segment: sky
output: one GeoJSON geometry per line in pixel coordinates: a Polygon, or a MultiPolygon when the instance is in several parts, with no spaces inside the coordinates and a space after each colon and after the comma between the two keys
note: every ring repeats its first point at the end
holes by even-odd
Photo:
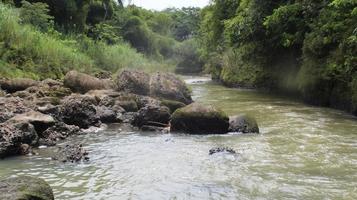
{"type": "MultiPolygon", "coordinates": [[[[167,8],[174,7],[178,8],[185,7],[203,7],[209,4],[209,0],[131,0],[132,4],[134,4],[137,6],[142,7],[147,9],[162,10],[166,9],[167,8]]],[[[124,1],[127,3],[128,1],[129,0],[124,1]]]]}

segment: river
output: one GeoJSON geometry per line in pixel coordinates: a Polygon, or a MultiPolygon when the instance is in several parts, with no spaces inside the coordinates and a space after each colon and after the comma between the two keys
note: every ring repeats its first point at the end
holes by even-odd
{"type": "Polygon", "coordinates": [[[192,88],[194,100],[206,104],[212,104],[224,110],[230,115],[245,113],[256,116],[262,134],[247,134],[209,135],[205,136],[193,135],[144,133],[135,131],[125,125],[113,125],[104,131],[73,137],[69,140],[83,143],[88,151],[91,159],[88,163],[72,164],[61,164],[51,160],[48,154],[53,148],[38,149],[40,155],[14,157],[0,160],[0,177],[20,175],[30,175],[44,178],[53,188],[56,198],[73,200],[86,199],[156,199],[296,199],[357,199],[357,119],[341,111],[325,108],[307,106],[299,102],[279,97],[262,94],[252,90],[231,89],[211,82],[206,78],[192,77],[184,77],[192,88]],[[208,155],[210,148],[224,146],[233,148],[238,154],[220,154],[208,155]]]}

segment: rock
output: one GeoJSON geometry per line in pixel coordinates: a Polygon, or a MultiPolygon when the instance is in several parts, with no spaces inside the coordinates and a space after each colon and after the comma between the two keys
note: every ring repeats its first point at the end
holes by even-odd
{"type": "Polygon", "coordinates": [[[229,124],[229,131],[232,132],[251,133],[259,133],[259,128],[255,118],[252,117],[247,115],[238,115],[236,116],[230,117],[229,124]]]}
{"type": "Polygon", "coordinates": [[[149,86],[150,80],[150,75],[144,72],[140,71],[132,70],[134,71],[125,70],[119,74],[116,80],[117,91],[121,91],[142,95],[149,95],[150,93],[150,84],[149,86]]]}
{"type": "Polygon", "coordinates": [[[212,155],[216,153],[223,153],[221,152],[226,153],[236,154],[235,150],[231,149],[233,148],[225,147],[219,147],[217,148],[213,148],[209,150],[209,155],[212,155]]]}
{"type": "Polygon", "coordinates": [[[74,94],[72,95],[64,98],[60,107],[60,115],[62,119],[66,124],[79,126],[81,128],[88,128],[93,125],[96,125],[99,121],[98,117],[96,114],[96,110],[97,100],[92,97],[84,95],[80,95],[74,94]]]}
{"type": "Polygon", "coordinates": [[[162,100],[161,103],[162,106],[165,106],[169,108],[171,112],[172,113],[176,111],[178,109],[186,106],[187,105],[181,102],[169,100],[162,100]]]}
{"type": "Polygon", "coordinates": [[[20,155],[27,155],[32,153],[32,149],[30,145],[26,144],[21,144],[20,147],[20,155]]]}
{"type": "Polygon", "coordinates": [[[149,105],[154,105],[159,106],[161,105],[161,101],[158,100],[154,98],[147,96],[137,95],[136,97],[136,101],[139,109],[140,109],[149,105]]]}
{"type": "Polygon", "coordinates": [[[162,124],[167,125],[169,122],[171,117],[170,112],[170,111],[167,107],[163,106],[151,105],[149,105],[145,107],[140,109],[137,115],[135,116],[133,124],[134,125],[138,127],[141,127],[145,125],[151,125],[162,124]]]}
{"type": "Polygon", "coordinates": [[[96,106],[96,111],[97,115],[101,122],[106,123],[111,123],[120,122],[120,120],[117,113],[116,114],[115,110],[109,108],[104,106],[98,106],[97,108],[96,106]]]}
{"type": "Polygon", "coordinates": [[[2,158],[13,155],[17,155],[21,154],[22,151],[21,146],[23,144],[27,144],[33,146],[37,145],[38,143],[38,138],[39,138],[35,130],[34,126],[28,123],[19,123],[15,124],[9,123],[4,123],[0,124],[0,158],[2,158]]]}
{"type": "Polygon", "coordinates": [[[81,131],[79,127],[74,125],[68,125],[62,122],[58,122],[53,126],[50,127],[41,134],[40,137],[39,144],[41,145],[52,146],[56,145],[56,142],[60,140],[62,140],[72,135],[82,134],[81,133],[81,131]]]}
{"type": "Polygon", "coordinates": [[[82,73],[75,71],[71,71],[66,74],[66,75],[64,79],[64,85],[72,90],[72,91],[81,93],[85,93],[91,90],[95,90],[110,89],[111,85],[110,81],[101,80],[92,76],[82,73]]]}
{"type": "Polygon", "coordinates": [[[158,72],[152,75],[150,81],[150,96],[155,97],[182,102],[182,103],[189,104],[193,102],[191,97],[191,93],[184,81],[181,80],[174,75],[174,74],[158,72]]]}
{"type": "Polygon", "coordinates": [[[9,118],[8,122],[13,123],[28,123],[32,124],[37,132],[37,133],[41,133],[45,130],[51,126],[55,124],[55,120],[52,116],[43,114],[39,112],[34,111],[30,111],[25,113],[16,115],[10,119],[9,118]]]}
{"type": "Polygon", "coordinates": [[[138,111],[138,107],[136,101],[130,100],[122,100],[124,101],[119,100],[115,102],[115,105],[117,105],[121,107],[127,112],[136,112],[138,111]]]}
{"type": "Polygon", "coordinates": [[[63,162],[72,162],[89,161],[88,152],[84,149],[83,148],[81,144],[77,145],[77,144],[75,145],[67,145],[64,147],[58,147],[58,151],[55,153],[57,154],[52,157],[53,160],[57,160],[63,162]]]}
{"type": "Polygon", "coordinates": [[[54,195],[52,189],[49,184],[42,179],[33,177],[25,176],[18,176],[20,177],[4,179],[0,181],[0,199],[17,200],[54,200],[54,195]]]}
{"type": "Polygon", "coordinates": [[[31,111],[31,109],[29,103],[18,97],[10,97],[8,98],[4,97],[0,97],[0,123],[2,123],[6,121],[11,118],[17,114],[19,114],[31,111]]]}
{"type": "Polygon", "coordinates": [[[120,120],[124,123],[128,123],[133,124],[134,121],[137,114],[136,112],[128,112],[121,114],[119,117],[120,120]]]}
{"type": "Polygon", "coordinates": [[[172,116],[171,125],[171,131],[180,131],[185,132],[191,134],[223,134],[228,132],[229,124],[229,119],[227,115],[222,111],[211,106],[206,106],[196,103],[194,103],[179,109],[174,112],[172,116]]]}
{"type": "Polygon", "coordinates": [[[40,82],[31,79],[25,78],[15,78],[17,79],[5,80],[0,80],[0,87],[4,90],[5,90],[10,93],[16,92],[17,91],[21,91],[26,89],[32,86],[34,86],[38,84],[40,82]]]}

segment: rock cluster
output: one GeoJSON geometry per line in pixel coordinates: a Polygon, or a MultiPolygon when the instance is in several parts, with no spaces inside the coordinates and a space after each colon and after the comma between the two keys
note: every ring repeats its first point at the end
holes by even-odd
{"type": "MultiPolygon", "coordinates": [[[[3,90],[0,99],[0,158],[15,155],[25,154],[33,147],[40,145],[56,145],[57,141],[76,134],[81,134],[89,131],[81,131],[94,126],[100,127],[102,123],[129,123],[139,128],[143,131],[164,132],[174,132],[192,134],[224,134],[230,132],[260,132],[256,122],[253,118],[243,115],[229,118],[224,112],[212,106],[193,103],[189,89],[184,82],[172,74],[168,73],[155,73],[151,75],[141,71],[132,71],[124,70],[113,81],[109,79],[101,79],[85,74],[73,71],[68,72],[63,81],[47,79],[42,81],[36,81],[25,79],[1,80],[0,86],[3,90]]],[[[71,159],[65,159],[70,161],[85,158],[84,152],[81,157],[75,156],[71,159]]],[[[111,78],[106,73],[98,77],[111,78]]],[[[64,148],[71,151],[76,148],[64,148]]]]}

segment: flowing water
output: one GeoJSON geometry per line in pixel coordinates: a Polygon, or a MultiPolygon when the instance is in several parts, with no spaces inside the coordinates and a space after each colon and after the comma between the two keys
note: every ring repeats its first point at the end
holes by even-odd
{"type": "Polygon", "coordinates": [[[43,178],[53,187],[56,199],[216,199],[357,199],[357,119],[340,111],[325,108],[311,107],[301,103],[248,90],[231,89],[209,82],[205,78],[185,77],[193,91],[193,96],[196,101],[217,106],[231,115],[246,113],[256,117],[262,134],[254,134],[242,135],[238,134],[199,136],[168,134],[142,133],[122,125],[111,126],[105,131],[78,136],[69,139],[83,143],[90,154],[91,162],[78,164],[61,164],[51,160],[49,154],[53,148],[39,149],[39,155],[8,158],[0,161],[0,177],[23,175],[31,175],[43,178]],[[233,148],[238,154],[220,154],[208,155],[210,148],[224,146],[233,148]]]}

